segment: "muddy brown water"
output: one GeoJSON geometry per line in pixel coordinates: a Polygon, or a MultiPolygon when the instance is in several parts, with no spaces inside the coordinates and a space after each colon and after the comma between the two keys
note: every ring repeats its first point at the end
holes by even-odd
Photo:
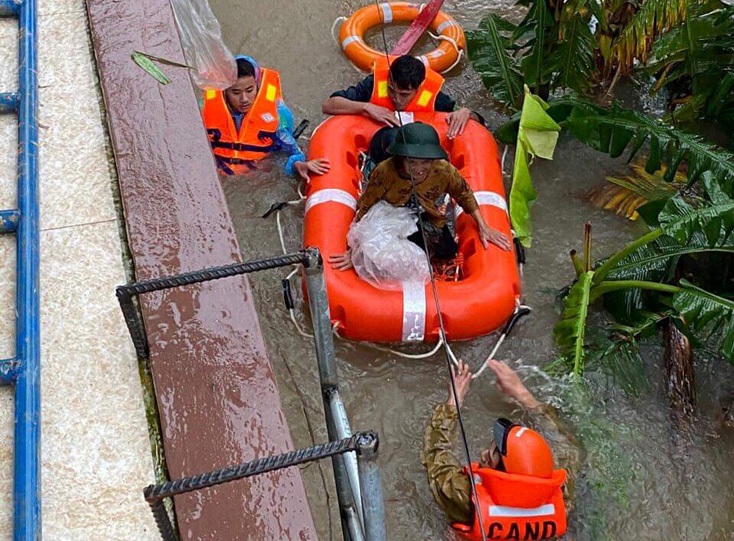
{"type": "MultiPolygon", "coordinates": [[[[640,227],[583,203],[582,194],[611,173],[624,173],[626,166],[562,136],[555,162],[536,163],[532,170],[539,198],[533,210],[535,236],[525,273],[525,300],[534,313],[519,324],[498,356],[511,361],[539,397],[558,406],[586,449],[587,459],[579,481],[570,530],[575,540],[730,541],[734,538],[734,433],[721,430],[722,405],[733,392],[734,370],[721,360],[699,353],[696,360],[698,404],[691,433],[673,439],[664,392],[661,349],[652,343],[644,349],[640,374],[647,383],[635,397],[625,393],[618,382],[599,369],[587,372],[587,391],[578,391],[567,381],[547,377],[537,368],[555,357],[551,331],[558,318],[557,291],[573,280],[568,250],[580,247],[584,221],[593,222],[595,259],[611,252],[640,231],[640,227]]],[[[362,344],[336,341],[343,395],[354,430],[376,428],[381,436],[381,459],[389,539],[453,539],[441,510],[433,503],[418,456],[424,428],[434,404],[447,398],[447,367],[441,355],[425,361],[409,361],[376,351],[362,344]]],[[[360,7],[365,2],[262,0],[212,0],[211,4],[222,25],[224,38],[234,53],[249,54],[281,72],[284,95],[298,118],[310,118],[313,127],[322,120],[321,102],[333,90],[358,81],[361,77],[342,55],[329,34],[334,20],[360,7]]],[[[268,352],[276,371],[294,444],[302,446],[326,440],[312,341],[297,335],[283,306],[279,280],[288,273],[286,269],[251,276],[268,352]]],[[[295,181],[282,173],[282,160],[277,158],[252,175],[222,179],[244,259],[280,254],[275,218],[260,218],[273,202],[296,198],[295,181]]],[[[472,387],[464,411],[470,447],[475,457],[486,443],[491,423],[497,416],[512,416],[516,409],[498,393],[490,376],[481,376],[472,387]]],[[[320,539],[340,539],[329,462],[302,469],[320,539]]],[[[494,128],[501,122],[476,74],[466,65],[447,80],[446,89],[460,102],[482,112],[494,128]]],[[[452,0],[443,7],[466,28],[473,28],[489,10],[509,14],[512,2],[452,0]]],[[[290,207],[282,213],[287,248],[294,251],[301,246],[302,207],[290,207]]],[[[457,353],[476,366],[488,354],[496,335],[456,344],[457,353]]],[[[394,44],[400,33],[390,30],[387,41],[394,44]]],[[[301,302],[298,317],[309,326],[301,302]]]]}

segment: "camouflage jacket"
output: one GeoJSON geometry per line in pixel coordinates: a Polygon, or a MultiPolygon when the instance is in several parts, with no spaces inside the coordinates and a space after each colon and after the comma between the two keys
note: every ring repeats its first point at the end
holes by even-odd
{"type": "MultiPolygon", "coordinates": [[[[452,522],[471,523],[473,519],[470,501],[471,488],[469,478],[463,471],[463,465],[454,453],[453,444],[457,434],[457,412],[455,407],[441,404],[434,409],[433,415],[425,431],[421,461],[427,471],[429,485],[435,499],[452,522]]],[[[572,508],[573,480],[579,469],[582,461],[582,452],[569,432],[560,422],[555,411],[551,406],[545,405],[526,413],[521,423],[536,430],[544,436],[553,450],[556,466],[568,470],[568,479],[565,489],[566,494],[567,512],[572,508]]]]}

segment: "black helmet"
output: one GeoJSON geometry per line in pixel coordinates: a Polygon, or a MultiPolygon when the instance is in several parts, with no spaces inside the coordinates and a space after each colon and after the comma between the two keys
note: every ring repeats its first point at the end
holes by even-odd
{"type": "Polygon", "coordinates": [[[434,128],[426,123],[414,122],[401,127],[396,134],[394,142],[389,146],[388,151],[391,155],[396,156],[424,159],[447,159],[447,155],[444,149],[442,148],[438,134],[434,128]]]}

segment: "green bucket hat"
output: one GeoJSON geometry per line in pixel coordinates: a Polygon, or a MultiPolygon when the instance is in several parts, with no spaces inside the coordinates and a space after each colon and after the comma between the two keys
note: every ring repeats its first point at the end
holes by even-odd
{"type": "Polygon", "coordinates": [[[439,135],[433,127],[425,123],[415,122],[403,126],[398,130],[394,141],[387,149],[388,153],[394,156],[408,157],[422,159],[447,159],[447,155],[440,143],[439,135]]]}

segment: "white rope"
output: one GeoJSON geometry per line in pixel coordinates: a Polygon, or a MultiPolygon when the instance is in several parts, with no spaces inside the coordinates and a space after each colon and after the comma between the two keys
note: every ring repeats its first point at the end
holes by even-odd
{"type": "MultiPolygon", "coordinates": [[[[505,340],[508,334],[503,332],[495,346],[491,352],[477,372],[472,375],[472,380],[478,377],[487,369],[487,364],[490,360],[494,359],[497,352],[505,340]]],[[[519,299],[517,299],[516,304],[516,308],[511,317],[515,317],[518,312],[523,308],[531,310],[528,306],[521,304],[519,299]]]]}
{"type": "Polygon", "coordinates": [[[341,16],[336,18],[332,26],[331,30],[331,34],[335,42],[341,50],[341,43],[338,38],[335,32],[336,28],[345,22],[348,18],[344,16],[341,16]]]}
{"type": "Polygon", "coordinates": [[[505,160],[508,152],[509,146],[505,145],[501,160],[501,170],[504,177],[505,174],[505,160]]]}
{"type": "Polygon", "coordinates": [[[453,64],[449,67],[440,73],[443,74],[450,72],[454,68],[461,62],[464,52],[458,45],[456,41],[452,38],[447,36],[439,35],[435,35],[430,32],[427,32],[431,38],[437,41],[445,41],[449,42],[453,46],[457,53],[457,58],[453,64]]]}
{"type": "Polygon", "coordinates": [[[299,334],[304,337],[309,338],[313,338],[313,334],[307,333],[309,332],[304,331],[298,322],[295,316],[295,311],[291,308],[289,311],[290,317],[299,334]]]}
{"type": "Polygon", "coordinates": [[[487,367],[489,360],[493,359],[500,347],[504,341],[506,335],[503,334],[500,338],[490,354],[482,365],[479,370],[472,375],[472,380],[477,378],[484,372],[487,367]]]}

